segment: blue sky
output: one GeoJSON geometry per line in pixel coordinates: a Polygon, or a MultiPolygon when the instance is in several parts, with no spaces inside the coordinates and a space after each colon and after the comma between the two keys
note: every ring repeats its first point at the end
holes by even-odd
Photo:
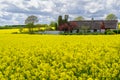
{"type": "Polygon", "coordinates": [[[31,15],[35,15],[35,16],[39,17],[39,23],[43,24],[48,23],[52,21],[56,21],[58,16],[60,15],[69,14],[70,20],[72,20],[76,17],[78,16],[82,16],[86,19],[92,19],[90,18],[94,17],[94,19],[106,19],[104,18],[108,15],[107,14],[111,13],[115,14],[118,18],[119,22],[120,20],[120,0],[0,0],[0,25],[5,25],[20,24],[24,24],[25,19],[29,16],[31,15]]]}

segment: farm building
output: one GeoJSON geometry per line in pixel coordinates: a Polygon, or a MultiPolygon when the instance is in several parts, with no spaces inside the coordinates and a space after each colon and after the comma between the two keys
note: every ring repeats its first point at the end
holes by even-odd
{"type": "Polygon", "coordinates": [[[70,21],[71,24],[73,22],[77,24],[76,28],[74,29],[78,32],[80,32],[84,30],[84,31],[97,32],[103,32],[108,29],[117,29],[118,27],[118,21],[116,20],[83,20],[79,21],[70,21]]]}

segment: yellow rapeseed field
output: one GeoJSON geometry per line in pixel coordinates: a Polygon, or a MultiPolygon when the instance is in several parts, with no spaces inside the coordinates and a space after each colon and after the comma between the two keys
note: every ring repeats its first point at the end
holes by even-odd
{"type": "Polygon", "coordinates": [[[0,30],[0,80],[51,80],[120,80],[120,35],[39,35],[19,34],[9,34],[13,31],[11,31],[7,34],[3,32],[6,30],[0,30]]]}

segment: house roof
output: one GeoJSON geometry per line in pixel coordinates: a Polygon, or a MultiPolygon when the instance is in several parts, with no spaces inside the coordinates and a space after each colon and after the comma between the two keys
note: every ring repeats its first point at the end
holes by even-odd
{"type": "Polygon", "coordinates": [[[117,27],[118,20],[83,20],[79,21],[69,21],[72,22],[76,22],[77,26],[78,24],[77,28],[82,29],[83,28],[96,29],[101,29],[105,28],[108,29],[106,28],[111,29],[116,29],[117,27]]]}

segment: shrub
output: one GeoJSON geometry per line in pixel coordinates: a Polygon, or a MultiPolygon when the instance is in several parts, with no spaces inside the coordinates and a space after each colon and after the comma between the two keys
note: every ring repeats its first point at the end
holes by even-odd
{"type": "Polygon", "coordinates": [[[111,35],[116,33],[112,31],[113,30],[107,29],[105,32],[106,35],[111,35]]]}
{"type": "Polygon", "coordinates": [[[18,32],[12,32],[12,34],[18,34],[18,32]]]}
{"type": "Polygon", "coordinates": [[[118,30],[113,30],[114,33],[119,34],[120,34],[120,29],[118,30]]]}
{"type": "Polygon", "coordinates": [[[23,29],[24,28],[19,28],[19,32],[22,33],[23,29]]]}

